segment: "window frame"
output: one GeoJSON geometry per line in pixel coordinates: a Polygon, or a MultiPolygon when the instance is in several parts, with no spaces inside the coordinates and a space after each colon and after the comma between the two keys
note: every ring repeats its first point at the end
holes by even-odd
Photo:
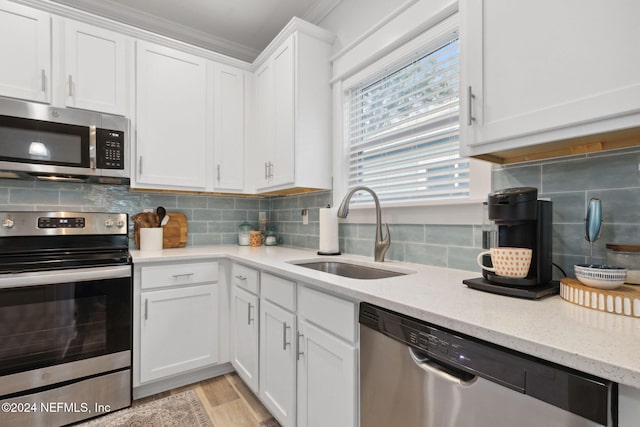
{"type": "MultiPolygon", "coordinates": [[[[349,164],[348,160],[349,144],[347,133],[349,129],[348,115],[350,104],[350,92],[352,88],[361,87],[364,83],[373,81],[391,73],[422,57],[441,46],[454,36],[458,36],[459,23],[457,13],[439,22],[420,34],[394,48],[384,47],[389,51],[371,63],[366,63],[344,78],[333,81],[334,109],[334,174],[333,191],[334,205],[338,205],[349,188],[347,184],[349,164]]],[[[469,197],[465,198],[399,202],[383,202],[383,213],[389,222],[409,224],[478,224],[482,222],[481,202],[485,201],[491,187],[491,164],[482,160],[470,159],[469,197]]],[[[373,202],[354,205],[350,208],[350,214],[345,221],[351,223],[372,223],[373,202]]],[[[462,47],[463,40],[458,41],[462,47]]]]}

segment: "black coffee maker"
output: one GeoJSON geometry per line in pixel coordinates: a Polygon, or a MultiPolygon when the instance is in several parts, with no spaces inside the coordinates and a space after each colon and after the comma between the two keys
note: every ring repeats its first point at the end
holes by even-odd
{"type": "MultiPolygon", "coordinates": [[[[488,195],[487,205],[488,219],[495,224],[493,232],[485,230],[483,234],[483,247],[489,250],[492,246],[527,248],[532,249],[532,259],[527,276],[523,278],[504,277],[483,269],[481,278],[467,280],[463,282],[470,287],[497,293],[528,298],[537,298],[558,292],[559,285],[557,281],[552,281],[552,201],[537,199],[537,188],[527,187],[519,187],[494,191],[488,195]]],[[[490,255],[484,255],[483,265],[492,266],[490,255]]]]}

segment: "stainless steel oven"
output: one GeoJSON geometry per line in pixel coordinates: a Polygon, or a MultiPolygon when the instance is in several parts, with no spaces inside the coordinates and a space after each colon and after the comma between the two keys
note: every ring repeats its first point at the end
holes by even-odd
{"type": "Polygon", "coordinates": [[[62,212],[1,212],[0,234],[0,426],[51,426],[62,425],[111,412],[131,405],[132,293],[132,268],[128,251],[128,219],[126,214],[62,212]]]}

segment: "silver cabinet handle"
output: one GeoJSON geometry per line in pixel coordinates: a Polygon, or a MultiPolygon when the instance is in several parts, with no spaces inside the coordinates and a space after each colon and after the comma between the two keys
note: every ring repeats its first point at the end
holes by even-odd
{"type": "Polygon", "coordinates": [[[139,178],[142,174],[143,168],[143,156],[140,156],[139,159],[138,176],[139,178]]]}
{"type": "Polygon", "coordinates": [[[265,180],[269,179],[268,178],[268,162],[266,162],[264,163],[265,167],[265,180]]]}
{"type": "Polygon", "coordinates": [[[41,72],[41,91],[46,93],[47,89],[46,74],[45,69],[42,69],[41,72]]]}
{"type": "Polygon", "coordinates": [[[72,75],[69,75],[68,78],[68,96],[71,97],[73,96],[73,84],[72,75]]]}
{"type": "Polygon", "coordinates": [[[147,320],[148,318],[148,299],[145,299],[144,308],[144,319],[147,320]]]}
{"type": "Polygon", "coordinates": [[[217,181],[220,182],[220,164],[218,164],[217,167],[217,181]]]}
{"type": "Polygon", "coordinates": [[[247,316],[248,323],[247,323],[249,326],[254,319],[251,316],[251,311],[254,306],[250,303],[248,303],[248,318],[247,316]]]}
{"type": "Polygon", "coordinates": [[[287,329],[289,329],[292,327],[288,326],[287,325],[285,321],[283,324],[283,350],[286,350],[287,346],[291,344],[289,341],[288,343],[286,339],[287,333],[287,329]]]}
{"type": "Polygon", "coordinates": [[[239,280],[246,281],[247,279],[247,277],[240,275],[235,275],[234,277],[239,280]]]}
{"type": "Polygon", "coordinates": [[[274,164],[271,162],[269,162],[269,179],[272,179],[273,177],[273,168],[274,164]]]}
{"type": "Polygon", "coordinates": [[[180,278],[181,277],[189,277],[194,276],[195,273],[191,272],[193,273],[176,274],[175,273],[172,277],[176,279],[180,278]]]}
{"type": "Polygon", "coordinates": [[[297,347],[296,356],[296,360],[300,360],[300,356],[304,355],[304,351],[300,351],[301,346],[300,343],[300,338],[305,336],[298,331],[296,333],[296,340],[297,347]]]}
{"type": "Polygon", "coordinates": [[[475,96],[472,91],[472,87],[468,86],[467,94],[468,112],[468,118],[467,125],[470,126],[476,121],[476,119],[473,115],[472,105],[473,101],[474,98],[475,100],[475,96]]]}

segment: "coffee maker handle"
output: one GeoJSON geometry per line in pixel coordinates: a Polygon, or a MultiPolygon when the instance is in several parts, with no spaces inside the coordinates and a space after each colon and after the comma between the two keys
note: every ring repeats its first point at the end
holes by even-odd
{"type": "Polygon", "coordinates": [[[486,266],[483,263],[483,256],[492,254],[491,253],[491,251],[485,251],[480,253],[477,257],[477,264],[483,269],[491,272],[495,272],[495,268],[486,266]]]}

